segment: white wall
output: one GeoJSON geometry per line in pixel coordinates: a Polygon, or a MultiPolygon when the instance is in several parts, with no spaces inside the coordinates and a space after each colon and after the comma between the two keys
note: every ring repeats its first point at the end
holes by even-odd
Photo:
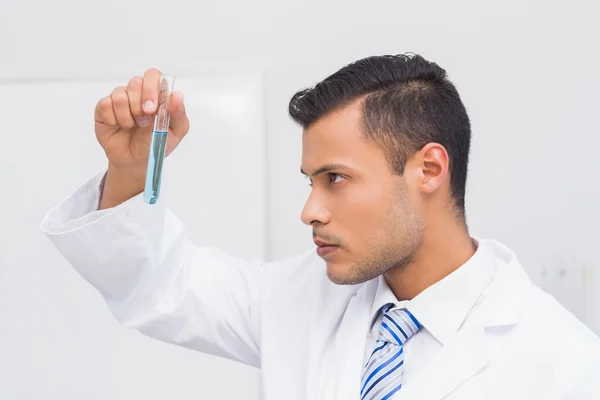
{"type": "MultiPolygon", "coordinates": [[[[229,373],[235,375],[238,384],[227,390],[232,398],[258,398],[258,371],[227,360],[188,351],[147,338],[118,326],[101,298],[67,263],[38,228],[45,212],[106,166],[104,154],[90,128],[95,102],[122,82],[115,79],[88,78],[74,81],[64,80],[16,81],[0,84],[0,109],[9,110],[3,117],[4,130],[15,133],[4,138],[7,150],[2,157],[2,182],[10,195],[3,197],[0,215],[4,228],[0,232],[2,262],[0,286],[0,399],[65,398],[100,399],[112,398],[193,399],[200,393],[208,398],[219,398],[229,373]]],[[[265,178],[265,141],[262,73],[235,73],[176,77],[176,88],[186,93],[187,110],[199,135],[189,134],[182,145],[165,162],[160,201],[165,202],[187,224],[187,233],[192,241],[223,249],[231,254],[249,260],[266,258],[265,178]]]]}
{"type": "MultiPolygon", "coordinates": [[[[310,231],[300,223],[299,216],[309,188],[300,174],[300,131],[287,117],[287,102],[296,90],[314,83],[347,63],[366,55],[415,51],[445,67],[462,95],[473,122],[474,139],[467,202],[469,223],[473,234],[498,238],[516,251],[535,282],[543,285],[600,334],[600,321],[600,257],[595,253],[600,223],[598,165],[600,98],[600,54],[597,43],[600,32],[596,19],[600,7],[593,1],[508,0],[503,2],[461,1],[350,1],[334,0],[286,1],[262,0],[251,2],[225,0],[156,2],[106,0],[98,3],[69,0],[29,3],[0,0],[0,75],[6,79],[21,77],[67,77],[109,73],[114,77],[153,66],[180,74],[197,70],[263,70],[265,78],[267,149],[267,258],[276,259],[303,250],[311,245],[310,231]],[[161,16],[168,21],[164,28],[158,27],[161,16]]],[[[44,303],[58,294],[44,292],[50,299],[31,301],[31,319],[42,318],[55,324],[67,324],[71,317],[59,308],[61,322],[50,318],[44,303]]],[[[51,351],[41,346],[23,356],[22,368],[48,356],[51,351]]],[[[23,321],[1,318],[0,330],[24,329],[23,321]]],[[[1,255],[2,269],[24,267],[1,255]]],[[[88,372],[79,372],[86,385],[96,378],[88,372]]],[[[0,293],[2,316],[6,315],[7,299],[0,293]]],[[[3,388],[15,388],[14,384],[3,382],[0,374],[0,398],[3,388]]],[[[79,183],[74,180],[62,180],[65,189],[79,183]]],[[[37,374],[55,374],[47,364],[37,374]]],[[[27,163],[29,150],[19,147],[23,160],[27,163]]],[[[203,376],[188,374],[202,386],[203,376]]],[[[13,368],[2,360],[0,372],[13,368]]],[[[47,132],[25,132],[34,138],[47,132]]],[[[6,351],[7,343],[0,343],[0,350],[6,351]]]]}

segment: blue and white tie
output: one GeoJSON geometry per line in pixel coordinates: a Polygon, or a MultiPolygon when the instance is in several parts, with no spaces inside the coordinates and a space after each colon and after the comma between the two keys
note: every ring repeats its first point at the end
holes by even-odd
{"type": "Polygon", "coordinates": [[[404,371],[403,364],[404,364],[403,345],[408,339],[421,329],[421,325],[413,315],[407,309],[393,308],[393,303],[385,306],[376,346],[364,368],[360,395],[362,400],[388,400],[402,387],[404,371]]]}

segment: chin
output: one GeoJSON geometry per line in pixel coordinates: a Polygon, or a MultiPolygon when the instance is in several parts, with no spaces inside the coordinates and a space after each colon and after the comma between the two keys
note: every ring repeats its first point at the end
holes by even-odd
{"type": "Polygon", "coordinates": [[[327,276],[332,282],[337,283],[343,278],[345,274],[343,269],[339,264],[328,261],[326,261],[326,270],[327,276]]]}
{"type": "Polygon", "coordinates": [[[361,283],[367,280],[365,279],[361,279],[356,273],[353,268],[351,264],[329,261],[326,260],[326,267],[327,275],[330,281],[336,284],[341,285],[352,285],[361,283]]]}

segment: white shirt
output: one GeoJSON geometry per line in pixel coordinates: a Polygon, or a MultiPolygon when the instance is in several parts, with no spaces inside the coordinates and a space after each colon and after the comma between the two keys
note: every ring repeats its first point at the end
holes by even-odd
{"type": "Polygon", "coordinates": [[[371,310],[372,326],[367,341],[364,360],[366,365],[372,351],[375,347],[382,318],[382,307],[389,303],[394,303],[398,308],[407,308],[424,327],[413,336],[403,345],[404,349],[404,386],[409,385],[412,377],[418,374],[425,365],[446,345],[450,342],[467,316],[472,307],[491,281],[495,271],[495,266],[485,248],[480,246],[476,243],[477,249],[473,256],[462,266],[425,290],[411,300],[398,301],[383,276],[379,276],[377,280],[377,289],[371,310]]]}
{"type": "MultiPolygon", "coordinates": [[[[46,214],[40,227],[73,268],[101,294],[114,317],[123,325],[155,338],[194,350],[228,358],[261,368],[263,400],[358,400],[363,366],[372,344],[367,339],[379,306],[390,299],[389,293],[377,278],[359,285],[335,285],[326,277],[326,265],[313,251],[276,262],[244,262],[218,250],[191,243],[186,236],[184,223],[164,207],[165,200],[154,205],[144,204],[141,194],[112,209],[98,211],[99,188],[104,171],[81,186],[46,214]]],[[[600,339],[550,296],[533,285],[513,252],[493,239],[478,239],[479,247],[473,259],[405,305],[426,328],[410,340],[406,348],[406,383],[395,396],[394,400],[523,399],[600,399],[600,339]]]]}

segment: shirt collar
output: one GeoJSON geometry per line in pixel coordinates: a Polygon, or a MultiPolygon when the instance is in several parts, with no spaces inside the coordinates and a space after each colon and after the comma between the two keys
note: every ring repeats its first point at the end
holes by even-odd
{"type": "Polygon", "coordinates": [[[470,311],[493,277],[495,270],[495,264],[492,251],[488,248],[490,244],[485,241],[479,241],[477,249],[472,257],[464,264],[447,276],[429,287],[411,300],[398,301],[391,290],[383,275],[378,276],[378,285],[371,311],[371,326],[374,324],[383,306],[391,302],[398,307],[408,309],[423,326],[427,330],[443,345],[447,344],[454,336],[470,311]]]}

